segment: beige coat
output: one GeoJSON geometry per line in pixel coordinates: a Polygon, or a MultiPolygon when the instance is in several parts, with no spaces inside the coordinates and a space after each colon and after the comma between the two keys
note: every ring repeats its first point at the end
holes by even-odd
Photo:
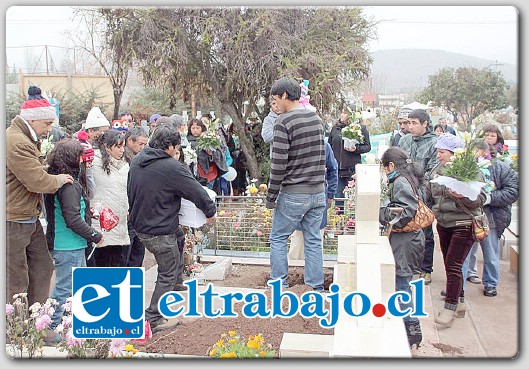
{"type": "Polygon", "coordinates": [[[40,144],[34,141],[27,126],[22,118],[16,116],[12,121],[11,125],[6,131],[6,221],[12,221],[28,219],[40,215],[43,207],[42,202],[42,193],[55,193],[62,185],[58,176],[49,174],[44,170],[43,163],[43,158],[40,151],[40,144]]]}

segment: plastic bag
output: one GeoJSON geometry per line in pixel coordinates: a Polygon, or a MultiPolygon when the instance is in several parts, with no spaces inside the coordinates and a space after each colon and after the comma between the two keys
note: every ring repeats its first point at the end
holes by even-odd
{"type": "Polygon", "coordinates": [[[111,209],[107,207],[103,207],[100,211],[99,218],[100,226],[102,230],[107,231],[107,232],[111,230],[117,225],[119,221],[119,217],[113,213],[111,209]]]}

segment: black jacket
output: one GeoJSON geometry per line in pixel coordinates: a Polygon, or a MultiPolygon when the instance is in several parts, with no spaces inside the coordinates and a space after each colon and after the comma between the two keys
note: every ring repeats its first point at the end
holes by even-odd
{"type": "Polygon", "coordinates": [[[135,156],[131,163],[128,178],[127,189],[129,204],[129,218],[136,232],[153,235],[163,235],[176,233],[179,225],[179,215],[182,197],[194,203],[208,218],[213,216],[216,212],[216,204],[193,176],[186,165],[174,159],[162,150],[146,147],[135,156]]]}
{"type": "Polygon", "coordinates": [[[87,246],[90,243],[98,243],[103,235],[91,227],[91,216],[89,200],[79,182],[76,179],[73,184],[67,184],[63,186],[54,194],[45,194],[44,199],[46,211],[46,219],[48,224],[46,230],[46,236],[49,250],[54,250],[55,233],[56,229],[55,220],[55,197],[57,197],[61,208],[62,216],[67,227],[80,236],[87,240],[87,246]],[[80,211],[81,209],[81,197],[84,197],[85,205],[84,217],[81,217],[80,211]]]}
{"type": "Polygon", "coordinates": [[[338,123],[333,126],[330,132],[328,141],[332,148],[335,157],[339,165],[339,178],[350,178],[355,172],[355,165],[361,163],[361,154],[367,153],[371,151],[371,147],[369,134],[365,125],[361,125],[361,131],[365,139],[364,143],[356,145],[356,151],[352,152],[344,150],[341,130],[350,123],[349,122],[343,123],[339,121],[338,123]]]}

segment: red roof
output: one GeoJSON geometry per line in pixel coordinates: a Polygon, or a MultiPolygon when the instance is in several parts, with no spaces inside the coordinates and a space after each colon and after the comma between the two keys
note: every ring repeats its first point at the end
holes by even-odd
{"type": "Polygon", "coordinates": [[[367,94],[362,96],[362,100],[364,103],[371,102],[376,102],[376,95],[372,94],[367,94]]]}

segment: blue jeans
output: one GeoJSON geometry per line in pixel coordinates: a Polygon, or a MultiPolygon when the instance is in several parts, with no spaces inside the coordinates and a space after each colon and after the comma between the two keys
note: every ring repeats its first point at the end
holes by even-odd
{"type": "Polygon", "coordinates": [[[53,329],[58,326],[61,322],[64,311],[63,304],[66,303],[67,298],[71,296],[72,286],[72,268],[77,267],[86,267],[85,249],[71,250],[53,250],[52,253],[55,269],[55,285],[50,298],[57,300],[58,304],[52,317],[51,329],[53,329]]]}
{"type": "MultiPolygon", "coordinates": [[[[484,263],[483,268],[483,275],[482,282],[485,287],[497,287],[499,279],[499,240],[495,228],[491,228],[490,233],[483,241],[479,242],[482,250],[484,263]]],[[[473,246],[463,265],[463,270],[464,286],[466,283],[466,279],[470,276],[477,276],[477,259],[476,255],[478,248],[478,242],[474,242],[473,246]]]]}
{"type": "Polygon", "coordinates": [[[273,217],[272,229],[270,236],[270,248],[271,280],[282,279],[283,286],[287,286],[288,268],[288,260],[287,255],[288,251],[287,240],[297,227],[302,230],[304,238],[305,265],[304,274],[305,284],[317,290],[323,290],[324,280],[321,235],[319,229],[326,204],[326,197],[324,192],[313,194],[292,194],[280,192],[277,199],[277,205],[273,217]]]}
{"type": "MultiPolygon", "coordinates": [[[[412,279],[412,275],[408,276],[402,276],[396,275],[396,284],[395,288],[397,292],[399,291],[406,292],[412,295],[410,284],[412,279]]],[[[399,301],[400,307],[402,311],[407,308],[411,308],[412,312],[414,310],[413,299],[411,299],[409,303],[404,303],[399,301]]],[[[406,322],[412,323],[419,322],[418,318],[414,317],[407,316],[402,319],[406,322]]]]}
{"type": "Polygon", "coordinates": [[[145,319],[151,322],[151,324],[156,322],[163,318],[158,309],[158,303],[161,296],[165,293],[173,290],[176,285],[182,283],[184,262],[183,257],[183,249],[185,237],[182,230],[179,226],[176,233],[165,235],[150,235],[137,232],[138,237],[141,241],[147,250],[149,250],[154,256],[158,265],[158,273],[154,291],[149,306],[145,311],[145,319]]]}

